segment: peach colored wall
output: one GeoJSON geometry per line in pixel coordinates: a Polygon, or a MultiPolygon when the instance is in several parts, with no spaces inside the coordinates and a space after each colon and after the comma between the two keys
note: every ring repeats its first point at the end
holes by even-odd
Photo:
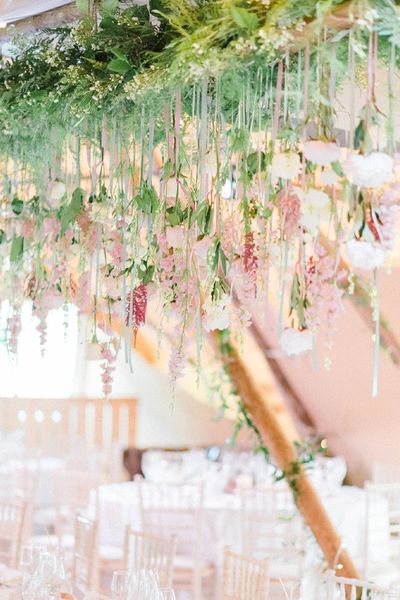
{"type": "MultiPolygon", "coordinates": [[[[380,352],[379,393],[375,399],[371,397],[373,354],[372,332],[363,321],[350,301],[345,301],[345,313],[340,315],[331,353],[332,365],[330,371],[325,370],[321,358],[318,372],[313,369],[310,356],[293,358],[283,358],[279,361],[292,385],[300,394],[320,434],[328,439],[329,447],[333,453],[344,455],[348,463],[351,482],[361,484],[370,476],[372,461],[377,460],[400,465],[400,367],[393,364],[384,352],[380,352]]],[[[382,309],[387,320],[400,340],[400,273],[396,268],[391,275],[381,275],[382,309]]],[[[260,324],[266,339],[278,346],[275,331],[270,327],[260,324]]]]}

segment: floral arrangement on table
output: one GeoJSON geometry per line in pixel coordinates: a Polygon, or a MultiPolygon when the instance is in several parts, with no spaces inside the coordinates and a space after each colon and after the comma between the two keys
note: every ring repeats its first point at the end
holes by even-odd
{"type": "MultiPolygon", "coordinates": [[[[0,70],[1,226],[0,237],[1,299],[8,299],[7,342],[10,353],[17,353],[21,305],[30,300],[44,346],[46,339],[47,311],[70,303],[93,317],[88,352],[101,360],[104,395],[111,393],[115,358],[123,338],[129,355],[132,340],[146,320],[147,305],[173,341],[169,367],[173,382],[182,374],[194,339],[199,362],[203,340],[209,332],[228,329],[238,339],[253,317],[276,303],[280,344],[288,356],[315,350],[317,333],[321,330],[327,355],[337,316],[343,309],[343,296],[354,292],[355,280],[360,280],[369,294],[375,321],[375,344],[379,351],[379,270],[394,247],[400,195],[400,157],[396,152],[395,72],[399,58],[400,8],[389,0],[355,2],[296,0],[169,0],[120,8],[115,0],[92,4],[79,1],[83,14],[75,25],[43,30],[31,38],[14,40],[0,70]],[[377,76],[385,72],[385,107],[377,96],[377,76]],[[364,101],[360,112],[354,99],[361,89],[364,101]],[[347,105],[342,109],[342,90],[346,90],[347,105]]],[[[373,393],[377,392],[377,360],[373,393]]]]}

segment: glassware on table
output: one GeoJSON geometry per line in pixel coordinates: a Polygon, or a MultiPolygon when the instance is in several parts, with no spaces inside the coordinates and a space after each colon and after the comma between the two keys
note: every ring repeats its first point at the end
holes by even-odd
{"type": "Polygon", "coordinates": [[[66,580],[66,576],[63,562],[61,557],[57,554],[45,551],[41,555],[40,562],[38,570],[38,574],[42,587],[47,593],[48,600],[58,599],[60,593],[64,588],[66,580]]]}
{"type": "Polygon", "coordinates": [[[152,600],[176,600],[176,597],[174,592],[173,589],[169,588],[158,588],[154,593],[152,597],[152,600]]]}
{"type": "Polygon", "coordinates": [[[40,564],[41,557],[44,547],[39,545],[32,545],[26,544],[21,547],[20,560],[20,567],[23,574],[28,574],[33,575],[37,570],[40,564]]]}
{"type": "Polygon", "coordinates": [[[159,578],[156,570],[136,569],[130,572],[129,589],[128,596],[129,600],[152,600],[153,594],[159,587],[159,578]]]}
{"type": "Polygon", "coordinates": [[[130,589],[130,575],[129,571],[125,570],[117,570],[113,572],[111,586],[111,592],[114,599],[121,600],[127,600],[130,589]]]}

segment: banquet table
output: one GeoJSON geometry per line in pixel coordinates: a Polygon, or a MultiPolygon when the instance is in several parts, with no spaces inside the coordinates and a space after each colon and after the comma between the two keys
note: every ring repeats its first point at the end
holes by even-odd
{"type": "MultiPolygon", "coordinates": [[[[109,547],[122,547],[125,528],[127,524],[137,529],[141,529],[137,482],[125,482],[101,486],[97,492],[97,498],[92,494],[92,510],[97,509],[97,517],[99,521],[99,544],[109,547]]],[[[240,496],[226,493],[214,494],[207,493],[204,498],[203,549],[204,558],[219,564],[222,558],[224,546],[228,545],[240,551],[241,527],[240,496]]],[[[355,560],[363,561],[365,553],[366,529],[366,492],[362,489],[351,486],[343,486],[320,495],[322,501],[347,550],[355,560]]],[[[374,560],[385,562],[390,552],[390,540],[387,515],[388,509],[387,502],[382,497],[376,517],[378,522],[371,533],[374,537],[370,541],[374,560]]]]}

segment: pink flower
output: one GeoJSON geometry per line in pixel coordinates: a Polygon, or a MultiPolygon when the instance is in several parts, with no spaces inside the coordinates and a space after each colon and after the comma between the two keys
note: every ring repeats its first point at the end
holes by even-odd
{"type": "Polygon", "coordinates": [[[166,237],[169,247],[176,248],[178,249],[183,247],[185,238],[185,230],[179,226],[174,227],[166,227],[166,237]]]}
{"type": "Polygon", "coordinates": [[[195,254],[198,258],[203,259],[203,260],[207,258],[208,251],[212,243],[211,237],[205,236],[200,240],[198,240],[193,243],[193,250],[195,254]]]}
{"type": "Polygon", "coordinates": [[[112,241],[108,248],[108,251],[113,261],[114,266],[120,269],[123,267],[124,261],[124,247],[122,243],[118,241],[112,241]]]}
{"type": "Polygon", "coordinates": [[[139,284],[132,292],[128,292],[126,302],[125,320],[127,327],[132,326],[134,339],[136,342],[136,336],[139,328],[145,324],[147,305],[147,290],[145,284],[139,284]]]}
{"type": "Polygon", "coordinates": [[[53,309],[57,309],[61,307],[64,303],[65,301],[63,296],[55,291],[54,289],[50,289],[44,296],[43,299],[43,303],[44,305],[48,310],[53,309]]]}
{"type": "Polygon", "coordinates": [[[43,233],[50,236],[55,237],[60,233],[61,228],[60,221],[55,217],[46,217],[43,221],[43,233]]]}
{"type": "Polygon", "coordinates": [[[31,219],[24,219],[21,223],[21,235],[26,239],[33,237],[34,229],[34,221],[31,219]]]}
{"type": "Polygon", "coordinates": [[[279,193],[278,198],[279,205],[282,212],[282,222],[284,233],[289,237],[295,233],[298,229],[300,217],[300,199],[292,190],[284,191],[284,190],[279,193]]]}

